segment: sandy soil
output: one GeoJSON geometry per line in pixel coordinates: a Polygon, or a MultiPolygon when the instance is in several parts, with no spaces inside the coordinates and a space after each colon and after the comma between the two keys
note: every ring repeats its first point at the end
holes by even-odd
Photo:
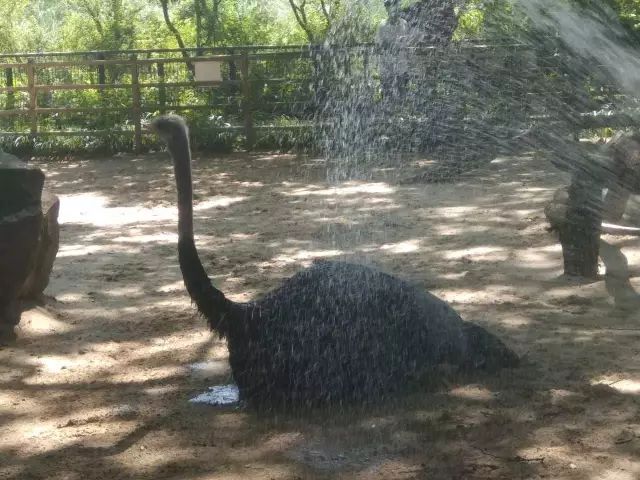
{"type": "Polygon", "coordinates": [[[187,479],[192,480],[273,479],[640,479],[640,360],[639,287],[640,239],[607,237],[602,252],[609,271],[600,281],[580,285],[561,278],[561,253],[553,234],[546,232],[542,206],[566,177],[532,157],[502,157],[448,185],[403,185],[381,177],[331,188],[324,182],[323,162],[289,156],[254,155],[196,159],[197,236],[203,259],[216,283],[235,300],[250,300],[318,257],[335,257],[370,263],[420,283],[453,304],[464,316],[490,328],[527,359],[524,367],[492,377],[452,378],[369,411],[316,412],[305,418],[258,418],[248,411],[190,404],[187,400],[212,385],[229,381],[225,344],[210,335],[194,312],[183,289],[176,258],[174,191],[169,161],[162,155],[85,160],[46,165],[50,186],[62,199],[62,244],[48,294],[57,300],[24,314],[16,346],[0,349],[0,479],[187,479]],[[204,362],[207,368],[195,369],[190,365],[204,362]]]}

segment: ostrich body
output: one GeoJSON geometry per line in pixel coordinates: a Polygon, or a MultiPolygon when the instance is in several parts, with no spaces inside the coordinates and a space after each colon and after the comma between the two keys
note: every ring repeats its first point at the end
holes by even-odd
{"type": "Polygon", "coordinates": [[[187,126],[181,117],[170,115],[156,118],[150,126],[166,143],[173,160],[178,196],[179,263],[187,290],[211,328],[228,341],[230,365],[242,399],[257,407],[305,407],[329,403],[366,402],[379,399],[407,384],[409,380],[439,364],[446,363],[466,368],[497,368],[516,365],[519,359],[499,339],[478,326],[464,321],[446,302],[407,282],[368,267],[342,262],[319,262],[284,281],[280,287],[251,303],[234,303],[211,284],[197,253],[193,233],[191,160],[187,126]]]}

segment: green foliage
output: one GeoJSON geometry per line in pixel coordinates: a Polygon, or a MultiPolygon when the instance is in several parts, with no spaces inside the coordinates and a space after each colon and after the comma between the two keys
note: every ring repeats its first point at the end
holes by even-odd
{"type": "Polygon", "coordinates": [[[287,22],[287,18],[277,14],[274,10],[271,2],[257,1],[233,2],[227,1],[222,3],[219,25],[219,37],[218,46],[240,45],[273,44],[299,43],[302,39],[300,32],[292,29],[292,24],[287,22]]]}
{"type": "MultiPolygon", "coordinates": [[[[322,43],[329,36],[352,41],[373,41],[376,29],[386,14],[381,0],[167,0],[169,17],[186,46],[225,46],[267,44],[322,43]]],[[[163,16],[160,0],[0,0],[0,49],[5,52],[103,50],[134,48],[177,47],[175,34],[171,32],[163,16]]],[[[457,39],[498,39],[516,35],[524,23],[517,16],[510,0],[468,0],[461,3],[457,39]]],[[[558,0],[585,6],[609,6],[616,12],[624,25],[632,32],[640,32],[640,0],[558,0]]],[[[405,0],[402,5],[414,3],[419,0],[405,0]]]]}
{"type": "Polygon", "coordinates": [[[640,0],[615,0],[613,6],[620,18],[624,26],[635,35],[636,39],[640,39],[640,0]]]}
{"type": "Polygon", "coordinates": [[[63,18],[63,10],[55,0],[0,0],[0,50],[6,52],[41,50],[47,49],[58,42],[60,33],[56,26],[63,18]]]}
{"type": "Polygon", "coordinates": [[[477,4],[477,2],[473,2],[473,5],[459,15],[459,22],[458,29],[456,33],[457,38],[474,37],[480,36],[484,25],[485,16],[485,12],[481,5],[477,4]]]}
{"type": "MultiPolygon", "coordinates": [[[[359,35],[358,40],[372,40],[375,28],[385,16],[381,0],[361,0],[354,2],[337,0],[167,0],[169,18],[186,46],[212,46],[302,44],[310,41],[320,43],[324,41],[331,30],[359,29],[367,33],[359,35]]],[[[174,48],[178,46],[175,34],[170,30],[163,15],[161,0],[0,0],[0,49],[4,52],[113,50],[117,49],[174,48]]]]}

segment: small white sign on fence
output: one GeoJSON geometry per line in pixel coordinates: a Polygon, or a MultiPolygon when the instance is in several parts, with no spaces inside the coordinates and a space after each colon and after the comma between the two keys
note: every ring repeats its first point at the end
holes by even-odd
{"type": "Polygon", "coordinates": [[[218,82],[222,80],[221,66],[222,62],[216,61],[200,61],[194,62],[195,70],[195,80],[198,82],[218,82]]]}

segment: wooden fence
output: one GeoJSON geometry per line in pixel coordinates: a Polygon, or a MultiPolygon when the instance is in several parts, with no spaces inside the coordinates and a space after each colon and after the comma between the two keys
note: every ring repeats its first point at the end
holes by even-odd
{"type": "Polygon", "coordinates": [[[242,132],[249,147],[254,143],[257,130],[273,128],[301,128],[301,125],[257,125],[255,120],[256,106],[255,95],[256,87],[264,88],[276,85],[296,85],[302,91],[306,90],[307,97],[295,102],[260,98],[260,109],[305,105],[309,100],[309,89],[304,87],[307,79],[289,75],[282,77],[251,74],[263,63],[276,63],[281,66],[297,62],[310,63],[312,49],[305,47],[237,47],[229,49],[201,49],[188,51],[192,56],[186,56],[184,51],[173,49],[129,51],[8,55],[0,55],[0,71],[4,71],[5,85],[0,87],[0,102],[4,101],[4,109],[0,109],[0,119],[27,119],[20,131],[2,131],[0,135],[21,136],[68,135],[132,135],[135,151],[142,147],[143,121],[147,114],[170,111],[203,110],[213,112],[222,108],[236,124],[215,127],[211,129],[242,132]],[[127,116],[125,123],[129,128],[112,129],[82,128],[43,128],[43,119],[71,114],[88,114],[95,125],[97,119],[111,114],[127,116]],[[197,77],[198,64],[211,65],[219,69],[218,78],[201,80],[197,77]],[[73,93],[94,91],[99,98],[96,105],[74,105],[80,96],[73,93]],[[168,92],[178,90],[183,95],[173,95],[174,101],[168,99],[168,92]],[[125,95],[109,97],[109,92],[124,91],[125,95]],[[56,95],[62,98],[56,102],[56,95]]]}
{"type": "MultiPolygon", "coordinates": [[[[170,111],[196,111],[215,116],[217,112],[226,124],[207,126],[208,130],[235,132],[243,136],[247,147],[252,147],[260,130],[309,128],[314,107],[314,83],[317,79],[318,64],[347,49],[303,46],[280,47],[260,46],[208,49],[175,50],[171,49],[33,54],[0,54],[0,72],[4,72],[4,84],[0,89],[0,121],[6,120],[1,135],[20,136],[73,136],[132,135],[134,150],[142,149],[144,120],[148,115],[170,111]],[[198,75],[199,64],[212,66],[216,77],[202,80],[198,75]],[[279,117],[295,118],[292,122],[277,123],[279,117]],[[74,116],[74,122],[68,122],[68,116],[74,116]]],[[[632,125],[636,120],[627,115],[610,113],[606,115],[584,114],[577,124],[582,128],[632,125]]],[[[511,89],[521,97],[517,102],[526,111],[529,97],[548,94],[543,90],[537,90],[519,80],[520,84],[511,89]]],[[[462,69],[470,59],[484,57],[495,65],[494,46],[479,46],[461,47],[476,51],[463,59],[462,69]]],[[[366,70],[371,53],[376,54],[374,46],[366,45],[349,49],[362,57],[366,70]]],[[[514,66],[500,66],[481,74],[513,76],[514,66]]],[[[555,57],[553,67],[543,65],[543,69],[562,69],[555,57]]],[[[476,65],[476,70],[481,71],[483,67],[476,65]]],[[[542,75],[537,71],[530,76],[542,75]]],[[[509,46],[511,50],[521,47],[509,46]]]]}

